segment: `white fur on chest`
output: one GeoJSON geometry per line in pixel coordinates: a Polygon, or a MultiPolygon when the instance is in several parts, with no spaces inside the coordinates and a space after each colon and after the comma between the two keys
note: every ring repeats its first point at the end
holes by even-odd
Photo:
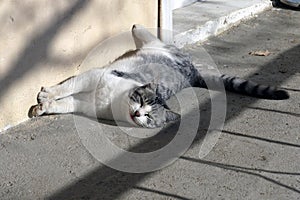
{"type": "Polygon", "coordinates": [[[111,73],[111,69],[106,71],[99,81],[95,94],[96,106],[97,117],[101,118],[106,119],[130,122],[132,121],[129,112],[128,98],[129,92],[132,88],[142,85],[134,81],[122,78],[116,76],[111,73]]]}

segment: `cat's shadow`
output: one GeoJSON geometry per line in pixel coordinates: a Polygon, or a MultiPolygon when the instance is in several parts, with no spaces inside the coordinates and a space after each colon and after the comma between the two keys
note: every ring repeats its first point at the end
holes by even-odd
{"type": "Polygon", "coordinates": [[[152,152],[161,149],[172,141],[176,135],[180,126],[180,121],[175,122],[167,124],[163,127],[160,128],[150,129],[139,127],[133,127],[128,124],[120,122],[100,119],[93,118],[89,118],[85,116],[81,115],[74,115],[77,130],[80,137],[81,133],[84,137],[87,135],[93,135],[94,139],[92,140],[97,141],[97,137],[101,138],[103,135],[111,141],[115,145],[123,149],[131,152],[140,153],[152,152]],[[141,143],[141,142],[145,144],[141,146],[137,144],[141,143]],[[77,124],[80,123],[81,125],[77,124]]]}

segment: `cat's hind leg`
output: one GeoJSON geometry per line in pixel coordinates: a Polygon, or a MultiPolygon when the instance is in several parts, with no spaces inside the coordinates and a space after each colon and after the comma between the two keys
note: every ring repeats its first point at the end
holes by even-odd
{"type": "Polygon", "coordinates": [[[163,44],[160,40],[145,28],[143,26],[136,24],[132,26],[132,34],[137,48],[140,48],[145,45],[151,43],[155,45],[159,45],[163,44]]]}

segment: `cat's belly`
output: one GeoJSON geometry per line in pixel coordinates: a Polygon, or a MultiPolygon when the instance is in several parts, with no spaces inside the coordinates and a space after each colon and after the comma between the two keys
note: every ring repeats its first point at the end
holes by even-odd
{"type": "Polygon", "coordinates": [[[112,75],[109,71],[100,79],[95,92],[95,102],[97,117],[99,118],[111,120],[127,121],[130,120],[128,100],[128,92],[133,88],[139,85],[136,81],[128,80],[112,75]]]}

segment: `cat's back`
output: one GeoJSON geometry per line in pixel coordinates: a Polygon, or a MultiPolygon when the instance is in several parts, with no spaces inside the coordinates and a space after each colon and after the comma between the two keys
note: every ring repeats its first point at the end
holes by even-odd
{"type": "Polygon", "coordinates": [[[189,55],[184,53],[180,50],[174,46],[165,45],[160,47],[145,47],[128,54],[129,56],[116,60],[113,64],[109,67],[111,71],[116,70],[120,72],[128,74],[127,78],[131,78],[143,84],[151,82],[155,82],[163,85],[168,88],[177,87],[173,90],[179,90],[188,86],[193,85],[198,76],[198,72],[192,63],[191,59],[189,55]]]}

